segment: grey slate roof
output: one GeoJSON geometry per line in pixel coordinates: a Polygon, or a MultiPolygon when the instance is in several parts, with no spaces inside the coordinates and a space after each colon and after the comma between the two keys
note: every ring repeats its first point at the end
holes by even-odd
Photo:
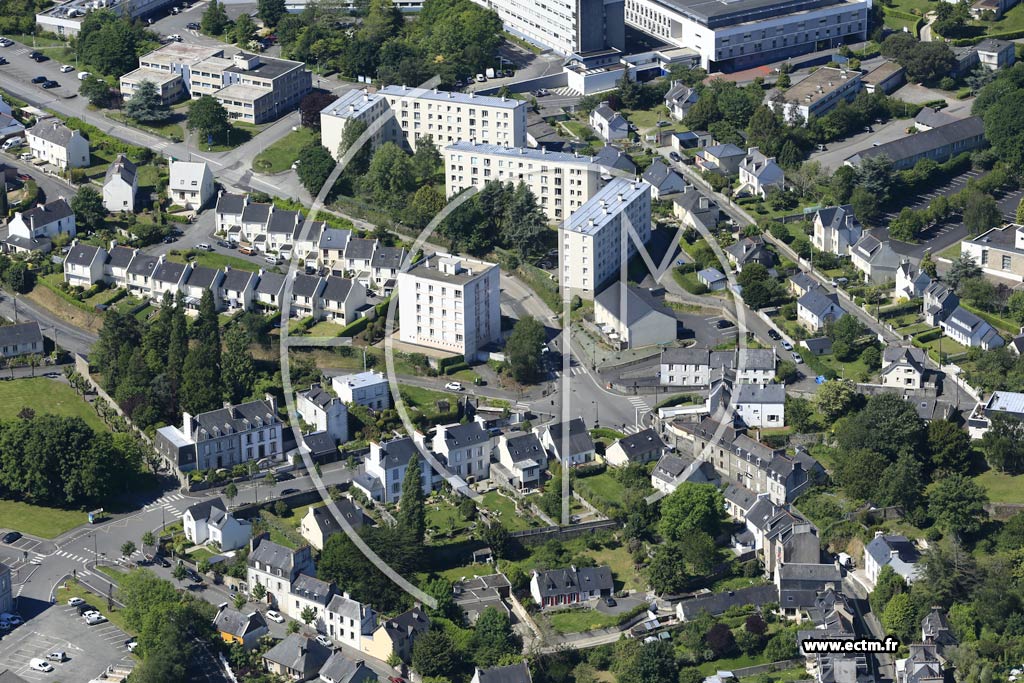
{"type": "Polygon", "coordinates": [[[115,246],[108,251],[107,265],[113,268],[123,269],[128,267],[136,253],[136,250],[123,246],[115,246]]]}
{"type": "Polygon", "coordinates": [[[404,437],[379,444],[383,452],[382,459],[382,466],[390,468],[395,467],[405,467],[414,453],[419,455],[419,451],[417,447],[410,437],[404,437]]]}
{"type": "Polygon", "coordinates": [[[907,136],[873,147],[862,150],[849,159],[853,160],[885,155],[896,162],[922,153],[984,134],[984,126],[981,118],[972,116],[949,123],[930,130],[907,136]]]}
{"type": "Polygon", "coordinates": [[[923,370],[925,365],[925,354],[924,350],[916,347],[907,347],[892,345],[888,345],[883,352],[883,366],[892,363],[907,363],[919,369],[923,370]]]}
{"type": "Polygon", "coordinates": [[[31,322],[0,326],[0,346],[10,346],[26,344],[36,342],[41,344],[43,340],[40,328],[38,322],[33,321],[31,322]]]}
{"type": "Polygon", "coordinates": [[[611,145],[606,145],[592,158],[595,164],[624,172],[628,174],[635,174],[637,169],[636,165],[626,153],[611,145]]]}
{"type": "Polygon", "coordinates": [[[682,178],[660,158],[656,158],[651,164],[643,173],[642,178],[653,186],[659,189],[669,181],[674,179],[682,182],[682,178]]]}
{"type": "Polygon", "coordinates": [[[448,426],[445,430],[445,441],[447,446],[451,449],[453,449],[480,444],[488,441],[490,437],[488,432],[479,422],[466,422],[468,423],[448,426]]]}
{"type": "Polygon", "coordinates": [[[352,660],[339,651],[335,651],[319,671],[320,680],[329,683],[367,683],[380,681],[375,672],[366,666],[362,660],[352,660]]]}
{"type": "Polygon", "coordinates": [[[331,455],[337,452],[337,447],[334,439],[328,432],[322,431],[302,434],[302,443],[309,449],[311,457],[315,458],[331,455]]]}
{"type": "Polygon", "coordinates": [[[288,636],[264,654],[264,659],[281,665],[291,670],[300,672],[305,680],[314,677],[330,656],[332,651],[312,638],[293,633],[288,636]]]}
{"type": "Polygon", "coordinates": [[[62,197],[22,212],[21,215],[25,223],[30,226],[43,226],[74,215],[74,213],[66,200],[62,197]]]}
{"type": "Polygon", "coordinates": [[[256,294],[267,294],[279,296],[284,286],[285,278],[284,274],[265,272],[260,275],[260,278],[255,290],[256,294]]]}
{"type": "Polygon", "coordinates": [[[241,212],[241,221],[245,223],[255,223],[266,224],[270,216],[272,207],[270,204],[254,203],[248,203],[241,212]]]}
{"type": "Polygon", "coordinates": [[[186,265],[169,261],[165,261],[156,268],[152,275],[153,280],[160,282],[173,283],[179,282],[185,270],[186,265]]]}
{"type": "Polygon", "coordinates": [[[246,196],[244,195],[222,192],[218,198],[216,206],[216,212],[226,214],[242,214],[246,201],[246,196]]]}
{"type": "Polygon", "coordinates": [[[730,157],[745,156],[746,152],[737,146],[731,143],[724,144],[707,146],[703,151],[712,156],[717,158],[730,157]]]}
{"type": "Polygon", "coordinates": [[[690,620],[705,612],[712,616],[720,615],[727,611],[730,607],[748,605],[761,605],[778,602],[779,598],[778,590],[774,584],[769,585],[753,586],[733,591],[727,591],[708,595],[704,595],[682,601],[678,605],[678,609],[682,610],[685,620],[690,620]]]}
{"type": "Polygon", "coordinates": [[[736,261],[740,265],[745,265],[752,262],[758,262],[768,268],[775,264],[776,261],[774,253],[767,248],[762,238],[758,236],[752,237],[745,237],[725,249],[736,261]]]}
{"type": "Polygon", "coordinates": [[[104,185],[115,176],[119,176],[125,182],[130,185],[134,182],[137,176],[137,167],[123,154],[119,154],[113,163],[109,166],[105,175],[104,185]]]}
{"type": "Polygon", "coordinates": [[[776,366],[776,355],[774,349],[759,349],[741,348],[738,352],[738,367],[742,370],[774,370],[776,366]]]}
{"type": "Polygon", "coordinates": [[[77,244],[73,246],[65,259],[65,264],[86,267],[91,265],[94,261],[99,251],[98,247],[85,244],[77,244]]]}
{"type": "Polygon", "coordinates": [[[704,365],[709,363],[710,351],[707,347],[702,347],[694,346],[692,347],[670,347],[662,349],[660,363],[665,364],[694,365],[704,365]]]}
{"type": "Polygon", "coordinates": [[[506,439],[506,444],[509,454],[514,462],[518,463],[528,460],[535,460],[547,458],[538,438],[533,432],[506,439]]]}
{"type": "Polygon", "coordinates": [[[504,666],[487,669],[476,669],[475,674],[481,683],[532,683],[532,679],[529,668],[525,661],[512,665],[504,666]]]}
{"type": "Polygon", "coordinates": [[[649,452],[652,450],[661,450],[666,446],[656,431],[652,428],[648,428],[633,434],[629,435],[621,439],[616,442],[624,451],[629,459],[632,460],[634,456],[638,456],[649,452]]]}
{"type": "Polygon", "coordinates": [[[321,408],[325,408],[338,398],[323,388],[320,384],[314,383],[309,389],[302,392],[301,393],[307,400],[321,408]]]}
{"type": "MultiPolygon", "coordinates": [[[[594,444],[581,418],[574,418],[569,423],[569,441],[570,455],[582,453],[594,450],[594,444]]],[[[562,441],[563,423],[554,423],[546,427],[554,444],[556,454],[561,449],[562,441]]]]}
{"type": "Polygon", "coordinates": [[[785,402],[785,386],[781,384],[740,384],[734,388],[734,393],[733,397],[735,403],[772,403],[781,404],[785,402]]]}
{"type": "Polygon", "coordinates": [[[247,614],[226,606],[215,616],[214,625],[218,631],[231,634],[240,638],[262,628],[267,630],[268,626],[262,614],[258,611],[247,614]]]}
{"type": "Polygon", "coordinates": [[[254,562],[258,562],[262,565],[268,565],[277,570],[283,575],[289,575],[294,564],[295,551],[268,540],[264,538],[248,557],[248,564],[252,567],[254,562]]]}
{"type": "Polygon", "coordinates": [[[351,231],[342,229],[330,228],[325,228],[321,233],[318,245],[320,249],[333,249],[344,248],[351,236],[351,231]]]}
{"type": "Polygon", "coordinates": [[[127,272],[131,275],[139,275],[148,277],[152,275],[159,261],[158,257],[145,254],[141,252],[137,252],[136,256],[132,260],[127,272]]]}
{"type": "Polygon", "coordinates": [[[229,510],[222,499],[218,497],[195,504],[186,509],[185,513],[190,513],[194,520],[209,520],[214,509],[218,509],[224,511],[229,510]]]}
{"type": "Polygon", "coordinates": [[[344,302],[352,288],[352,280],[334,276],[329,276],[325,278],[326,284],[322,293],[323,298],[332,302],[344,302]]]}
{"type": "Polygon", "coordinates": [[[658,309],[656,304],[643,296],[636,290],[623,283],[616,282],[597,295],[596,301],[614,317],[622,322],[627,326],[631,326],[645,318],[652,312],[667,315],[664,311],[658,309]],[[624,319],[621,312],[622,298],[621,291],[624,287],[626,294],[626,314],[624,319]]]}
{"type": "Polygon", "coordinates": [[[381,625],[393,642],[401,642],[413,638],[417,635],[429,629],[430,621],[426,613],[418,608],[414,608],[387,621],[381,625]]]}
{"type": "Polygon", "coordinates": [[[914,564],[920,559],[920,555],[916,548],[910,540],[901,535],[879,535],[872,539],[870,543],[865,547],[865,551],[881,565],[887,564],[892,558],[891,553],[896,552],[899,559],[908,564],[914,564]]]}
{"type": "Polygon", "coordinates": [[[206,289],[211,287],[216,281],[220,272],[215,269],[202,266],[194,266],[190,275],[187,281],[187,285],[206,289]]]}
{"type": "Polygon", "coordinates": [[[297,221],[301,222],[301,216],[297,211],[285,210],[275,208],[271,213],[267,228],[268,233],[285,234],[291,235],[297,225],[297,221]]]}
{"type": "Polygon", "coordinates": [[[801,342],[807,349],[816,354],[824,354],[831,353],[832,347],[832,341],[827,337],[820,337],[804,340],[801,342]]]}
{"type": "Polygon", "coordinates": [[[335,591],[334,587],[329,583],[303,573],[298,575],[292,583],[291,588],[291,592],[306,599],[324,606],[328,604],[335,591]]]}
{"type": "MultiPolygon", "coordinates": [[[[342,527],[335,518],[329,506],[313,508],[313,519],[325,540],[329,536],[342,531],[342,527]]],[[[341,516],[354,528],[358,530],[364,525],[364,514],[357,504],[346,498],[342,498],[332,502],[341,516]]]]}
{"type": "Polygon", "coordinates": [[[336,593],[332,598],[328,606],[327,610],[342,617],[356,621],[361,621],[363,606],[359,602],[347,597],[342,593],[336,593]]]}
{"type": "Polygon", "coordinates": [[[378,268],[396,269],[400,268],[405,257],[405,249],[397,247],[379,247],[374,252],[371,261],[371,267],[378,268]]]}
{"type": "Polygon", "coordinates": [[[662,456],[657,463],[654,470],[652,471],[652,475],[664,481],[671,482],[685,471],[685,469],[691,464],[692,459],[687,460],[676,454],[669,453],[662,456]]]}
{"type": "Polygon", "coordinates": [[[65,147],[72,138],[76,131],[66,126],[59,120],[55,118],[45,118],[40,120],[26,132],[60,146],[65,147]]]}
{"type": "Polygon", "coordinates": [[[254,273],[237,269],[225,269],[225,275],[221,285],[224,290],[229,291],[243,291],[249,286],[250,282],[255,275],[254,273]]]}
{"type": "Polygon", "coordinates": [[[798,288],[801,290],[806,291],[817,286],[816,282],[808,273],[801,271],[790,277],[790,281],[798,288]]]}
{"type": "Polygon", "coordinates": [[[274,410],[266,400],[258,400],[202,413],[194,416],[197,427],[197,431],[212,434],[214,430],[240,432],[246,431],[260,420],[265,424],[275,419],[274,410]]]}
{"type": "Polygon", "coordinates": [[[302,274],[297,274],[294,278],[292,292],[293,297],[316,297],[321,290],[323,282],[323,278],[302,274]]]}
{"type": "Polygon", "coordinates": [[[375,248],[376,241],[372,239],[358,238],[352,237],[348,242],[345,249],[344,256],[347,259],[371,259],[375,248]]]}
{"type": "Polygon", "coordinates": [[[613,581],[610,568],[606,566],[596,567],[558,569],[539,572],[537,578],[540,593],[542,597],[547,597],[571,594],[586,590],[610,591],[614,589],[613,581]]]}
{"type": "Polygon", "coordinates": [[[802,306],[818,317],[823,316],[829,307],[834,304],[839,306],[838,297],[835,293],[828,293],[823,289],[819,287],[815,287],[805,292],[798,300],[798,304],[802,306]]]}

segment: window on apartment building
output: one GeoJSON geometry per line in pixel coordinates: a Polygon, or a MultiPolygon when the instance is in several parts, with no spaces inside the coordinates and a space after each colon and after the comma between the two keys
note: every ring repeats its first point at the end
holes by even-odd
{"type": "Polygon", "coordinates": [[[989,258],[989,253],[987,249],[983,250],[982,249],[981,258],[981,264],[984,265],[988,264],[989,258]]]}
{"type": "Polygon", "coordinates": [[[1007,270],[1011,269],[1011,256],[1007,255],[1003,255],[1001,258],[1002,264],[1002,269],[1007,270]]]}

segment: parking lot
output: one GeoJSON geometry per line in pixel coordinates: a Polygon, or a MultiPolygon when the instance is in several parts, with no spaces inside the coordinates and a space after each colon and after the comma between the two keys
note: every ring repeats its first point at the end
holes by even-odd
{"type": "MultiPolygon", "coordinates": [[[[130,664],[133,660],[123,644],[129,638],[123,631],[109,622],[94,626],[87,626],[74,607],[62,603],[48,607],[26,623],[6,634],[0,642],[0,670],[6,667],[19,676],[30,681],[58,680],[64,683],[87,683],[111,666],[130,664]],[[63,663],[53,662],[54,672],[46,673],[29,670],[29,662],[34,658],[45,658],[47,654],[56,651],[64,651],[69,659],[63,663]]],[[[104,605],[95,605],[102,612],[104,605]]]]}

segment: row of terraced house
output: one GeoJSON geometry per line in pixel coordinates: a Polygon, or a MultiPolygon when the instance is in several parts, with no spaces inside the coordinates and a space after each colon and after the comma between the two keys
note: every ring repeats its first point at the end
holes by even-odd
{"type": "Polygon", "coordinates": [[[332,275],[324,276],[296,273],[290,276],[262,270],[254,272],[235,269],[228,266],[220,270],[188,263],[178,263],[112,242],[109,249],[75,242],[71,246],[64,263],[64,279],[69,285],[88,288],[101,283],[126,289],[130,295],[158,305],[168,293],[173,297],[182,297],[187,310],[197,311],[204,292],[210,291],[217,310],[231,313],[246,310],[279,310],[287,281],[291,277],[290,311],[293,317],[312,317],[316,320],[331,320],[346,325],[359,318],[367,308],[366,288],[361,282],[332,275]]]}

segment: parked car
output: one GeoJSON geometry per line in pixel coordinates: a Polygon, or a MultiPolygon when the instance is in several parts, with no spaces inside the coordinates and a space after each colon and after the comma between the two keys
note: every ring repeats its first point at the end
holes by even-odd
{"type": "Polygon", "coordinates": [[[791,355],[795,363],[799,364],[803,363],[803,361],[802,356],[797,352],[792,350],[791,355]]]}
{"type": "Polygon", "coordinates": [[[792,351],[793,347],[791,343],[787,341],[783,340],[781,343],[781,345],[784,349],[788,351],[792,351]]]}
{"type": "Polygon", "coordinates": [[[47,654],[46,659],[49,661],[64,662],[68,660],[68,657],[65,651],[59,650],[58,651],[54,651],[47,654]]]}
{"type": "Polygon", "coordinates": [[[476,76],[476,81],[479,82],[486,82],[487,78],[482,73],[478,73],[476,76]]]}
{"type": "Polygon", "coordinates": [[[86,71],[82,71],[77,74],[77,76],[78,80],[83,81],[85,80],[92,75],[91,72],[86,71]]]}
{"type": "Polygon", "coordinates": [[[11,40],[5,37],[0,37],[0,46],[4,47],[8,47],[14,44],[11,40]]]}
{"type": "Polygon", "coordinates": [[[49,79],[45,76],[41,75],[37,75],[31,79],[31,83],[36,84],[40,84],[45,82],[49,79]]]}
{"type": "Polygon", "coordinates": [[[199,30],[201,25],[195,22],[188,22],[190,23],[186,24],[186,29],[191,30],[199,30]]]}
{"type": "Polygon", "coordinates": [[[29,58],[39,63],[43,62],[48,60],[49,58],[40,52],[38,51],[34,51],[29,54],[29,58]]]}
{"type": "Polygon", "coordinates": [[[16,626],[21,625],[23,621],[20,615],[13,613],[5,613],[0,615],[0,621],[8,624],[11,626],[16,626]]]}
{"type": "Polygon", "coordinates": [[[679,163],[683,162],[681,157],[677,152],[673,151],[669,153],[669,158],[674,162],[679,163]]]}
{"type": "Polygon", "coordinates": [[[7,59],[2,57],[0,57],[0,65],[5,65],[9,63],[7,59]]]}
{"type": "Polygon", "coordinates": [[[74,67],[73,67],[69,65],[62,65],[59,69],[61,73],[68,73],[72,71],[74,71],[74,67]]]}
{"type": "Polygon", "coordinates": [[[170,568],[171,566],[170,562],[162,556],[157,555],[154,559],[155,562],[159,564],[164,568],[170,568]]]}
{"type": "Polygon", "coordinates": [[[88,613],[92,612],[96,612],[95,608],[85,602],[81,602],[76,606],[79,614],[79,616],[84,616],[88,613]]]}
{"type": "Polygon", "coordinates": [[[72,597],[66,602],[70,606],[76,606],[81,605],[85,603],[84,599],[77,597],[72,597]]]}
{"type": "Polygon", "coordinates": [[[102,615],[97,613],[89,616],[85,617],[85,623],[90,626],[102,624],[108,620],[102,615]]]}
{"type": "Polygon", "coordinates": [[[24,142],[24,138],[18,137],[13,137],[5,141],[0,149],[2,149],[5,151],[21,146],[24,142]]]}
{"type": "Polygon", "coordinates": [[[6,533],[2,538],[3,543],[8,544],[13,543],[22,538],[22,534],[19,532],[14,531],[6,533]]]}
{"type": "Polygon", "coordinates": [[[332,648],[333,644],[331,640],[326,636],[322,634],[316,635],[316,641],[325,647],[332,648]]]}
{"type": "Polygon", "coordinates": [[[605,604],[609,607],[613,607],[617,606],[617,603],[613,596],[608,596],[605,600],[605,604]]]}
{"type": "Polygon", "coordinates": [[[182,42],[182,36],[179,34],[172,34],[168,36],[167,37],[168,40],[174,42],[182,42]]]}
{"type": "Polygon", "coordinates": [[[134,651],[138,645],[137,639],[133,637],[125,641],[125,645],[129,652],[134,652],[134,651]]]}
{"type": "Polygon", "coordinates": [[[265,614],[266,618],[277,623],[285,623],[285,618],[280,613],[274,610],[268,610],[265,614]]]}
{"type": "Polygon", "coordinates": [[[43,83],[41,87],[45,89],[51,89],[60,86],[59,82],[52,80],[48,80],[43,83]]]}
{"type": "Polygon", "coordinates": [[[55,668],[46,661],[40,658],[32,658],[29,663],[29,669],[41,672],[52,672],[55,668]]]}
{"type": "Polygon", "coordinates": [[[213,247],[207,243],[200,243],[196,245],[197,249],[202,251],[213,252],[213,247]]]}
{"type": "Polygon", "coordinates": [[[300,492],[299,491],[298,489],[291,488],[287,488],[283,490],[282,490],[280,494],[281,496],[285,496],[292,495],[300,492]]]}
{"type": "Polygon", "coordinates": [[[768,335],[772,340],[777,341],[781,340],[781,335],[773,328],[769,328],[768,335]]]}
{"type": "Polygon", "coordinates": [[[734,323],[730,320],[722,318],[716,322],[716,327],[719,329],[726,329],[734,326],[734,323]]]}
{"type": "Polygon", "coordinates": [[[445,384],[445,389],[449,391],[463,391],[463,386],[458,382],[449,382],[445,384]]]}

